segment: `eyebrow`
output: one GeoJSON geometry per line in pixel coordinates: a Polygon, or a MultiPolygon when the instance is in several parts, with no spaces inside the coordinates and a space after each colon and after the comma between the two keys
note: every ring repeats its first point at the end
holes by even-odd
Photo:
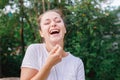
{"type": "Polygon", "coordinates": [[[53,18],[55,19],[59,18],[57,17],[53,18]]]}
{"type": "MultiPolygon", "coordinates": [[[[47,18],[46,17],[45,21],[49,21],[51,19],[47,18]]],[[[60,18],[56,16],[54,19],[55,20],[60,18]]]]}
{"type": "Polygon", "coordinates": [[[46,21],[51,20],[47,18],[47,19],[44,20],[46,21]]]}

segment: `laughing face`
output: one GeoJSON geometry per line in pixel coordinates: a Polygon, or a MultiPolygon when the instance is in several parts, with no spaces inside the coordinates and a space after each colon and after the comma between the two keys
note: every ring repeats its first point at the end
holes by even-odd
{"type": "Polygon", "coordinates": [[[53,11],[49,11],[49,12],[44,13],[41,18],[40,24],[39,24],[41,27],[40,33],[41,37],[43,37],[46,43],[47,42],[56,42],[63,41],[65,33],[66,33],[66,29],[62,18],[61,17],[59,13],[58,15],[58,13],[53,11]]]}

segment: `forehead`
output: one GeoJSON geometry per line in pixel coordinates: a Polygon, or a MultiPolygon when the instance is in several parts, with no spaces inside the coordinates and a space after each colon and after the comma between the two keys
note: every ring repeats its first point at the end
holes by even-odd
{"type": "Polygon", "coordinates": [[[52,11],[44,13],[42,17],[41,16],[41,20],[52,19],[57,18],[55,17],[61,18],[60,14],[59,14],[55,12],[52,11]]]}

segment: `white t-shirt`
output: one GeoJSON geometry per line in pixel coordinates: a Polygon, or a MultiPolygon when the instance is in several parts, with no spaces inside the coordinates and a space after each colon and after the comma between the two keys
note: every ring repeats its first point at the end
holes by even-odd
{"type": "MultiPolygon", "coordinates": [[[[57,64],[54,66],[53,67],[51,70],[47,80],[85,80],[84,66],[82,61],[81,59],[76,57],[69,53],[67,54],[70,54],[66,57],[62,58],[62,61],[57,64]]],[[[23,60],[21,67],[27,67],[32,68],[38,70],[42,67],[45,62],[46,59],[48,55],[48,53],[45,47],[45,44],[33,44],[28,47],[23,60]]]]}

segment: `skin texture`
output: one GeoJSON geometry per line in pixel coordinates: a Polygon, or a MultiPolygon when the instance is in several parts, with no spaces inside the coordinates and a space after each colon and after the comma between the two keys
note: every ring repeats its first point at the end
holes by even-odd
{"type": "Polygon", "coordinates": [[[56,46],[54,45],[59,44],[62,48],[63,46],[64,41],[62,40],[64,40],[64,36],[66,32],[66,29],[63,21],[59,14],[55,12],[49,12],[45,13],[42,17],[40,25],[41,25],[40,35],[43,37],[47,46],[46,46],[49,52],[51,49],[52,48],[54,47],[52,46],[56,46]],[[60,30],[60,33],[56,35],[51,35],[50,32],[52,30],[60,30]],[[43,26],[45,27],[42,27],[43,26]]]}
{"type": "Polygon", "coordinates": [[[62,58],[67,56],[66,52],[63,50],[64,42],[64,36],[66,32],[66,30],[63,20],[60,15],[61,14],[59,14],[54,11],[49,11],[45,13],[44,13],[41,18],[41,20],[39,24],[41,27],[40,32],[39,30],[41,37],[45,38],[44,39],[45,45],[48,52],[49,52],[49,56],[48,56],[46,61],[42,68],[39,71],[37,70],[25,67],[22,67],[21,69],[21,73],[20,80],[46,80],[50,72],[51,68],[62,60],[62,58]],[[56,31],[59,33],[55,34],[50,34],[53,32],[56,31]]]}

